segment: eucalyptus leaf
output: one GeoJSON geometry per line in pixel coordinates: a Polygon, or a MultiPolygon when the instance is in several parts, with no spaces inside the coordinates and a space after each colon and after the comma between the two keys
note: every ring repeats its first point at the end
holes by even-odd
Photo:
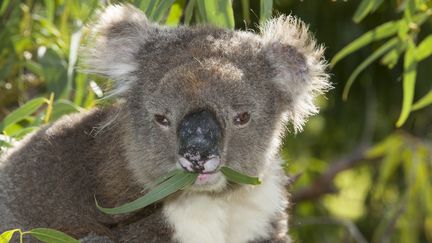
{"type": "Polygon", "coordinates": [[[244,21],[246,26],[249,26],[251,22],[250,14],[251,8],[250,10],[250,5],[249,0],[241,0],[242,12],[243,19],[244,21]]]}
{"type": "Polygon", "coordinates": [[[153,16],[153,20],[159,22],[160,22],[170,8],[173,4],[175,0],[162,0],[160,4],[158,6],[154,12],[153,16]]]}
{"type": "Polygon", "coordinates": [[[430,35],[421,41],[416,50],[416,56],[417,62],[419,62],[426,58],[431,56],[432,54],[432,35],[430,35]]]}
{"type": "Polygon", "coordinates": [[[382,64],[387,66],[389,69],[393,69],[397,63],[399,58],[402,53],[406,50],[407,46],[405,43],[400,43],[400,44],[390,51],[385,55],[383,57],[381,60],[381,62],[382,64]]]}
{"type": "Polygon", "coordinates": [[[70,101],[64,99],[60,99],[60,100],[55,101],[52,108],[51,120],[56,120],[60,118],[61,116],[72,113],[82,111],[83,109],[70,101]]]}
{"type": "Polygon", "coordinates": [[[0,243],[7,243],[12,239],[13,235],[17,232],[19,232],[19,229],[14,229],[12,230],[6,231],[1,234],[0,235],[0,243]]]}
{"type": "Polygon", "coordinates": [[[356,23],[358,23],[362,20],[370,13],[375,11],[383,2],[383,0],[362,0],[362,1],[354,14],[353,19],[356,23]]]}
{"type": "Polygon", "coordinates": [[[234,21],[234,15],[232,5],[232,0],[197,0],[199,12],[201,16],[205,22],[210,23],[216,26],[223,27],[231,29],[234,29],[235,22],[234,21]]]}
{"type": "Polygon", "coordinates": [[[412,111],[415,111],[423,108],[432,104],[432,90],[431,90],[424,96],[412,105],[412,111]]]}
{"type": "Polygon", "coordinates": [[[181,170],[177,170],[174,176],[171,177],[154,188],[154,189],[143,196],[131,202],[115,208],[104,208],[100,206],[96,200],[96,205],[99,210],[107,214],[116,214],[127,213],[132,212],[145,207],[154,203],[194,183],[198,175],[197,173],[191,173],[181,170]]]}
{"type": "Polygon", "coordinates": [[[53,229],[43,228],[35,228],[25,233],[27,233],[34,237],[43,242],[52,243],[79,243],[79,241],[64,233],[53,229]]]}
{"type": "Polygon", "coordinates": [[[0,14],[4,14],[4,13],[7,9],[8,5],[9,7],[10,0],[6,0],[2,1],[2,3],[0,9],[0,14]]]}
{"type": "Polygon", "coordinates": [[[243,174],[235,170],[228,167],[222,167],[221,170],[222,174],[223,173],[227,180],[229,180],[229,181],[241,184],[246,184],[257,185],[261,184],[261,180],[257,177],[253,177],[246,175],[243,174]]]}
{"type": "Polygon", "coordinates": [[[172,177],[180,171],[178,170],[173,170],[160,177],[154,181],[150,183],[149,184],[144,186],[144,188],[145,190],[150,189],[162,183],[172,177]]]}
{"type": "Polygon", "coordinates": [[[191,22],[193,14],[193,12],[196,2],[196,0],[190,0],[187,4],[187,5],[184,12],[184,23],[185,25],[189,25],[191,22]]]}
{"type": "Polygon", "coordinates": [[[347,100],[350,89],[354,81],[361,72],[374,61],[387,52],[392,49],[396,47],[400,42],[401,41],[397,38],[393,38],[387,42],[375,51],[365,60],[356,68],[350,76],[344,88],[343,93],[343,100],[347,100]]]}
{"type": "Polygon", "coordinates": [[[13,133],[8,133],[8,135],[16,139],[20,139],[22,138],[26,135],[38,129],[40,127],[36,126],[29,126],[31,127],[27,127],[20,129],[20,130],[13,133]]]}
{"type": "Polygon", "coordinates": [[[331,65],[333,66],[342,59],[348,55],[352,53],[374,41],[376,41],[390,36],[396,34],[399,28],[400,21],[390,21],[379,26],[372,30],[367,32],[346,46],[336,54],[331,61],[331,65]]]}
{"type": "Polygon", "coordinates": [[[147,17],[152,20],[153,20],[153,14],[157,7],[159,3],[159,0],[150,0],[150,2],[148,4],[145,12],[147,17]]]}
{"type": "Polygon", "coordinates": [[[414,97],[415,86],[415,82],[417,73],[417,61],[415,56],[415,52],[416,48],[413,40],[410,40],[408,44],[408,48],[405,54],[404,61],[403,87],[403,101],[401,113],[398,120],[396,124],[397,127],[401,127],[407,119],[411,110],[412,105],[414,97]]]}
{"type": "Polygon", "coordinates": [[[4,131],[8,126],[13,124],[22,120],[33,113],[45,103],[46,103],[46,99],[41,97],[42,98],[36,98],[29,101],[8,115],[0,124],[0,131],[4,131]]]}
{"type": "Polygon", "coordinates": [[[176,1],[171,7],[168,14],[166,18],[165,24],[169,26],[177,26],[180,22],[180,20],[183,14],[184,2],[182,2],[176,1]]]}
{"type": "Polygon", "coordinates": [[[260,23],[262,23],[264,22],[272,16],[273,4],[273,0],[261,0],[260,3],[260,23]]]}
{"type": "MultiPolygon", "coordinates": [[[[112,208],[105,208],[100,206],[96,199],[95,200],[97,208],[101,211],[107,214],[116,214],[129,213],[140,209],[150,205],[184,188],[193,184],[196,180],[199,174],[178,169],[176,169],[167,173],[145,187],[145,189],[150,189],[154,187],[152,190],[143,196],[133,201],[118,207],[112,208]]],[[[222,167],[221,171],[228,181],[235,182],[235,183],[257,185],[261,183],[259,178],[246,175],[227,167],[222,167]]]]}
{"type": "MultiPolygon", "coordinates": [[[[337,53],[335,55],[332,59],[330,64],[333,66],[342,59],[361,48],[375,41],[377,41],[396,34],[403,28],[400,27],[407,23],[404,19],[396,21],[390,21],[380,25],[362,35],[347,45],[341,50],[337,53]]],[[[413,17],[413,21],[418,25],[420,25],[426,21],[432,15],[432,11],[427,11],[417,15],[413,17]]]]}

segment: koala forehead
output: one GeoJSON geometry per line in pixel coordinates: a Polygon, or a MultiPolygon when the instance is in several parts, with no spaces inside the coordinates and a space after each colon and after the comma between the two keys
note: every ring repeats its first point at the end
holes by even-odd
{"type": "Polygon", "coordinates": [[[270,68],[260,49],[261,43],[255,34],[244,32],[236,32],[208,27],[201,27],[193,28],[179,27],[181,28],[171,29],[166,33],[160,33],[163,37],[158,36],[146,41],[140,48],[135,57],[138,64],[137,75],[139,79],[152,79],[151,85],[156,80],[161,80],[168,74],[176,73],[190,76],[184,80],[196,81],[198,82],[189,82],[194,86],[204,83],[213,77],[220,80],[231,81],[245,79],[243,80],[267,74],[272,70],[263,70],[270,68]]]}
{"type": "MultiPolygon", "coordinates": [[[[243,70],[235,66],[231,63],[221,59],[209,58],[210,59],[194,60],[174,68],[166,73],[158,83],[157,87],[154,92],[142,97],[152,110],[168,109],[172,108],[177,109],[180,107],[190,110],[194,110],[198,108],[210,107],[214,110],[239,109],[253,109],[256,101],[256,92],[252,87],[249,80],[245,80],[245,75],[243,70]]],[[[141,85],[140,89],[147,89],[147,87],[141,85]]]]}
{"type": "Polygon", "coordinates": [[[241,103],[250,103],[256,94],[257,88],[263,85],[263,81],[270,78],[271,68],[264,57],[260,49],[261,44],[254,34],[242,32],[233,32],[209,27],[205,28],[181,28],[174,29],[162,39],[148,40],[140,49],[136,56],[139,66],[136,75],[138,81],[132,89],[132,93],[139,89],[148,98],[153,97],[158,100],[180,98],[191,103],[200,103],[210,100],[221,103],[222,101],[228,105],[235,105],[241,103]]]}

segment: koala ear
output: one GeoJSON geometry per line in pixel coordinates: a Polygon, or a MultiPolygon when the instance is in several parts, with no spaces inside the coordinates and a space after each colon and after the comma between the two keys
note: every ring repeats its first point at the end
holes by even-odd
{"type": "Polygon", "coordinates": [[[131,5],[111,5],[100,11],[95,22],[88,27],[90,34],[89,42],[81,50],[82,64],[84,71],[109,77],[116,81],[116,88],[113,93],[121,93],[129,88],[130,84],[134,79],[133,72],[137,70],[137,62],[135,55],[151,34],[157,29],[156,25],[150,24],[144,14],[139,10],[131,5]]]}
{"type": "Polygon", "coordinates": [[[281,97],[280,101],[287,113],[289,119],[292,123],[296,132],[301,130],[308,116],[318,113],[318,109],[314,103],[315,97],[330,88],[329,76],[325,71],[327,65],[323,55],[324,51],[323,46],[317,46],[316,42],[308,30],[308,27],[300,20],[292,16],[281,16],[265,23],[261,28],[261,35],[263,43],[263,50],[268,61],[275,71],[272,82],[277,94],[281,97]]]}

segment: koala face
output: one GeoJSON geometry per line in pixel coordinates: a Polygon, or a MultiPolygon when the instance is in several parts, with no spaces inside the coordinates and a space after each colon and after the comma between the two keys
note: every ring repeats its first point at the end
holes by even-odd
{"type": "Polygon", "coordinates": [[[139,183],[146,183],[175,168],[199,173],[198,179],[190,189],[198,191],[224,191],[228,183],[219,171],[220,166],[227,166],[253,176],[264,176],[270,163],[274,162],[286,123],[291,122],[296,130],[300,130],[307,116],[317,112],[312,99],[329,86],[322,56],[322,48],[317,48],[305,25],[292,17],[280,17],[263,26],[261,35],[248,32],[224,30],[210,27],[189,27],[168,28],[149,23],[140,11],[130,6],[110,6],[102,13],[92,30],[94,39],[84,52],[84,59],[90,71],[110,77],[117,82],[117,88],[113,91],[125,101],[125,117],[122,121],[125,132],[124,145],[129,158],[129,165],[139,183]]]}

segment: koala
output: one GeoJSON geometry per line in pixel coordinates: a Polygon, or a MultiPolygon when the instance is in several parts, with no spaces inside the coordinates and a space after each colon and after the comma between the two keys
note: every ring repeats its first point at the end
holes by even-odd
{"type": "Polygon", "coordinates": [[[116,83],[112,91],[115,102],[84,112],[67,116],[27,136],[0,159],[0,232],[16,228],[27,230],[38,227],[51,228],[62,231],[84,242],[260,243],[267,242],[289,242],[287,209],[289,196],[286,190],[287,181],[278,152],[285,130],[300,131],[308,117],[318,112],[314,99],[330,87],[322,46],[318,45],[303,22],[292,16],[276,17],[261,26],[259,33],[228,30],[210,26],[180,27],[173,28],[150,23],[141,11],[129,5],[111,5],[100,11],[97,18],[89,28],[90,34],[89,40],[82,50],[82,58],[86,71],[110,78],[116,83]],[[153,205],[129,214],[109,215],[100,212],[95,205],[95,197],[103,207],[116,207],[136,199],[146,193],[145,186],[175,168],[198,173],[197,180],[190,186],[153,205]],[[261,177],[262,184],[256,186],[235,184],[228,181],[219,170],[223,165],[249,175],[261,177]]]}

